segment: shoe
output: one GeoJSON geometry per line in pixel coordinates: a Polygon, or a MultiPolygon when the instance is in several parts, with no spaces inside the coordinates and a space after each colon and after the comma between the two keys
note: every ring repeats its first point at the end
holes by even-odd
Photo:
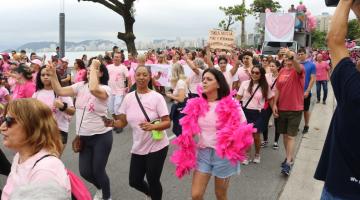
{"type": "Polygon", "coordinates": [[[320,100],[317,100],[316,102],[317,104],[320,103],[320,100]]]}
{"type": "Polygon", "coordinates": [[[243,160],[241,164],[244,165],[248,165],[249,164],[249,160],[247,159],[244,160],[244,162],[243,160]]]}
{"type": "Polygon", "coordinates": [[[252,162],[258,164],[260,163],[260,155],[255,155],[255,157],[252,162]]]}
{"type": "Polygon", "coordinates": [[[261,144],[261,148],[264,148],[268,146],[268,141],[263,141],[261,144]]]}
{"type": "Polygon", "coordinates": [[[282,168],[281,173],[287,176],[289,176],[291,172],[292,166],[292,164],[287,163],[286,162],[282,168]]]}
{"type": "Polygon", "coordinates": [[[323,101],[323,105],[326,105],[326,101],[323,101]]]}
{"type": "Polygon", "coordinates": [[[273,146],[273,150],[274,148],[275,150],[279,149],[278,143],[276,142],[274,142],[273,146]]]}
{"type": "Polygon", "coordinates": [[[304,134],[308,133],[309,129],[309,126],[304,126],[304,128],[302,132],[304,134]]]}
{"type": "Polygon", "coordinates": [[[283,162],[281,164],[281,168],[283,168],[286,163],[287,159],[285,158],[283,162]]]}
{"type": "Polygon", "coordinates": [[[97,190],[93,198],[93,200],[102,200],[103,199],[102,196],[102,190],[100,189],[101,190],[97,190]]]}

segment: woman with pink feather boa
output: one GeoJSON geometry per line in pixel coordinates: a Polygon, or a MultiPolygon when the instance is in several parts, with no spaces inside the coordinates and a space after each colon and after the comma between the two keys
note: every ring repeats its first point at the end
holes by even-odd
{"type": "Polygon", "coordinates": [[[189,99],[186,106],[183,111],[186,115],[179,121],[183,129],[182,133],[173,143],[178,146],[170,160],[176,165],[176,175],[180,178],[187,174],[193,169],[195,169],[192,181],[192,200],[202,200],[208,183],[211,177],[215,176],[215,192],[217,200],[227,200],[227,190],[229,186],[231,176],[237,173],[240,168],[239,162],[244,160],[246,150],[252,145],[253,141],[252,133],[256,131],[251,124],[247,124],[245,116],[239,104],[233,97],[225,78],[222,73],[214,68],[209,68],[204,71],[202,78],[203,92],[199,91],[200,97],[189,99]],[[194,139],[195,135],[199,137],[197,145],[194,139]]]}

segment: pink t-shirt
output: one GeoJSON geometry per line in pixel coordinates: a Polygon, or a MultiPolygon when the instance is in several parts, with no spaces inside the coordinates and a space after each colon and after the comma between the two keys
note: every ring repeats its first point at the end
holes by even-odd
{"type": "Polygon", "coordinates": [[[1,200],[8,200],[13,192],[21,186],[29,184],[45,184],[50,182],[54,182],[65,189],[68,193],[69,199],[71,196],[71,190],[70,181],[68,176],[64,165],[61,160],[56,157],[52,156],[47,157],[38,162],[34,168],[33,167],[36,161],[45,155],[51,154],[45,150],[41,150],[41,151],[32,156],[23,163],[19,164],[19,152],[14,157],[13,162],[11,167],[11,171],[7,179],[7,181],[2,193],[1,200]]]}
{"type": "Polygon", "coordinates": [[[237,74],[239,81],[241,87],[241,83],[245,81],[250,80],[250,75],[250,71],[248,71],[249,73],[245,72],[249,69],[243,68],[245,67],[240,67],[238,70],[237,74]]]}
{"type": "MultiPolygon", "coordinates": [[[[42,90],[35,92],[32,97],[37,99],[49,106],[53,113],[57,122],[58,126],[61,131],[68,132],[69,130],[69,123],[70,125],[71,116],[61,111],[54,106],[55,96],[55,94],[53,90],[48,90],[42,89],[42,90]]],[[[58,98],[63,102],[67,103],[69,107],[73,107],[73,101],[71,97],[56,97],[58,98]]]]}
{"type": "MultiPolygon", "coordinates": [[[[113,128],[105,127],[102,117],[107,115],[108,102],[108,98],[104,100],[99,99],[91,94],[89,89],[89,85],[83,81],[71,85],[73,90],[76,95],[76,100],[75,104],[76,112],[76,134],[83,136],[90,136],[98,134],[102,134],[108,132],[113,128]]],[[[108,97],[111,95],[111,90],[109,86],[105,85],[100,85],[100,89],[101,88],[106,91],[108,97]]]]}
{"type": "Polygon", "coordinates": [[[17,83],[14,89],[12,98],[14,99],[25,98],[31,98],[36,89],[36,87],[33,81],[31,80],[29,80],[22,84],[17,83]]]}
{"type": "Polygon", "coordinates": [[[222,72],[225,78],[227,83],[228,83],[230,90],[232,89],[233,79],[233,77],[230,71],[225,71],[227,72],[222,72]]]}
{"type": "Polygon", "coordinates": [[[272,90],[272,91],[275,96],[276,86],[276,82],[274,85],[274,83],[277,78],[277,75],[275,78],[272,73],[267,73],[265,76],[269,86],[272,90]]]}
{"type": "Polygon", "coordinates": [[[279,91],[278,108],[279,111],[302,111],[304,108],[304,93],[305,75],[305,71],[303,66],[301,64],[302,70],[300,74],[292,67],[291,68],[285,67],[281,69],[278,78],[276,85],[277,90],[279,91]]]}
{"type": "MultiPolygon", "coordinates": [[[[215,148],[217,143],[217,137],[216,130],[217,132],[216,126],[217,118],[217,114],[215,111],[218,104],[218,101],[213,102],[208,102],[209,106],[209,110],[204,116],[200,116],[198,120],[198,123],[201,131],[199,137],[199,141],[198,146],[201,148],[207,148],[207,147],[216,149],[215,148]]],[[[246,123],[246,118],[240,106],[238,112],[240,113],[241,119],[241,123],[246,123]]]]}
{"type": "Polygon", "coordinates": [[[127,67],[123,65],[116,66],[113,64],[107,66],[110,78],[109,79],[109,83],[108,83],[111,89],[113,95],[125,95],[127,86],[125,84],[126,79],[129,77],[129,73],[127,67]]]}
{"type": "Polygon", "coordinates": [[[87,75],[87,70],[85,69],[80,69],[80,70],[76,72],[74,80],[76,84],[77,83],[83,81],[85,76],[87,75]]]}
{"type": "MultiPolygon", "coordinates": [[[[274,95],[269,86],[268,91],[268,96],[264,98],[260,88],[259,87],[251,101],[249,103],[247,107],[247,109],[259,110],[264,109],[265,104],[266,100],[271,99],[274,95]]],[[[250,80],[247,80],[242,83],[239,90],[237,94],[242,97],[243,106],[247,105],[246,104],[249,100],[252,94],[251,95],[248,91],[248,89],[250,82],[250,80]]],[[[252,91],[256,91],[255,90],[258,86],[257,82],[256,84],[253,85],[253,87],[252,91]]]]}
{"type": "Polygon", "coordinates": [[[305,12],[306,10],[306,6],[303,4],[301,4],[297,6],[296,10],[299,12],[305,12]]]}
{"type": "MultiPolygon", "coordinates": [[[[141,155],[145,155],[154,152],[158,151],[169,145],[169,141],[166,133],[164,130],[164,138],[159,141],[152,139],[151,132],[144,131],[140,128],[139,124],[147,121],[136,99],[135,93],[135,92],[128,93],[125,97],[119,110],[119,113],[126,115],[127,122],[131,127],[133,131],[133,143],[131,153],[141,155]]],[[[145,94],[138,94],[141,102],[147,114],[151,121],[169,115],[168,109],[165,101],[162,95],[154,91],[152,91],[145,94]]]]}
{"type": "Polygon", "coordinates": [[[128,76],[130,77],[131,81],[131,85],[135,83],[136,82],[135,79],[135,72],[138,65],[137,63],[131,63],[131,66],[130,67],[128,76]]]}
{"type": "MultiPolygon", "coordinates": [[[[10,71],[10,67],[11,65],[7,62],[2,62],[2,71],[5,72],[9,72],[10,71]]],[[[1,62],[0,64],[1,66],[1,62]]]]}
{"type": "Polygon", "coordinates": [[[32,75],[32,79],[34,83],[35,84],[36,84],[36,80],[38,72],[33,72],[32,75]]]}
{"type": "Polygon", "coordinates": [[[325,61],[322,61],[321,63],[316,62],[316,80],[318,81],[329,80],[329,72],[330,68],[329,64],[325,61]]]}
{"type": "Polygon", "coordinates": [[[1,87],[0,88],[0,102],[1,104],[5,104],[9,103],[5,100],[5,96],[9,95],[9,91],[3,86],[1,87]]]}

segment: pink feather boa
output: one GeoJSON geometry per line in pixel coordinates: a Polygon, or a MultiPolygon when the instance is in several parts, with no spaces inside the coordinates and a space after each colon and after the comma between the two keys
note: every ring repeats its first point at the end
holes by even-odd
{"type": "MultiPolygon", "coordinates": [[[[243,161],[246,157],[246,151],[253,143],[253,138],[252,133],[256,132],[256,130],[253,126],[253,124],[240,123],[241,116],[238,110],[241,109],[239,103],[233,99],[232,94],[220,100],[215,110],[218,117],[216,124],[217,130],[217,139],[216,152],[219,157],[229,159],[233,165],[239,161],[243,161]]],[[[208,101],[202,97],[197,98],[189,99],[186,106],[182,112],[186,114],[180,121],[182,128],[182,134],[174,140],[173,144],[177,145],[179,149],[176,149],[171,157],[171,162],[175,164],[176,168],[176,177],[181,178],[186,174],[196,167],[196,153],[197,145],[194,140],[194,136],[200,133],[200,128],[198,124],[198,118],[205,115],[209,109],[208,101]]]]}

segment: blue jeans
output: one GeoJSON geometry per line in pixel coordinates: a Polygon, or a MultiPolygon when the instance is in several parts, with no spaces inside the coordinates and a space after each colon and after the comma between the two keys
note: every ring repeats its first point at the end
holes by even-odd
{"type": "Polygon", "coordinates": [[[324,187],[322,192],[320,200],[345,200],[345,199],[337,197],[328,192],[326,188],[324,187]]]}
{"type": "Polygon", "coordinates": [[[321,97],[321,87],[323,87],[324,96],[323,97],[323,102],[326,102],[328,92],[328,88],[327,85],[328,81],[326,80],[322,81],[316,81],[316,85],[317,97],[317,101],[320,101],[321,97]]]}

